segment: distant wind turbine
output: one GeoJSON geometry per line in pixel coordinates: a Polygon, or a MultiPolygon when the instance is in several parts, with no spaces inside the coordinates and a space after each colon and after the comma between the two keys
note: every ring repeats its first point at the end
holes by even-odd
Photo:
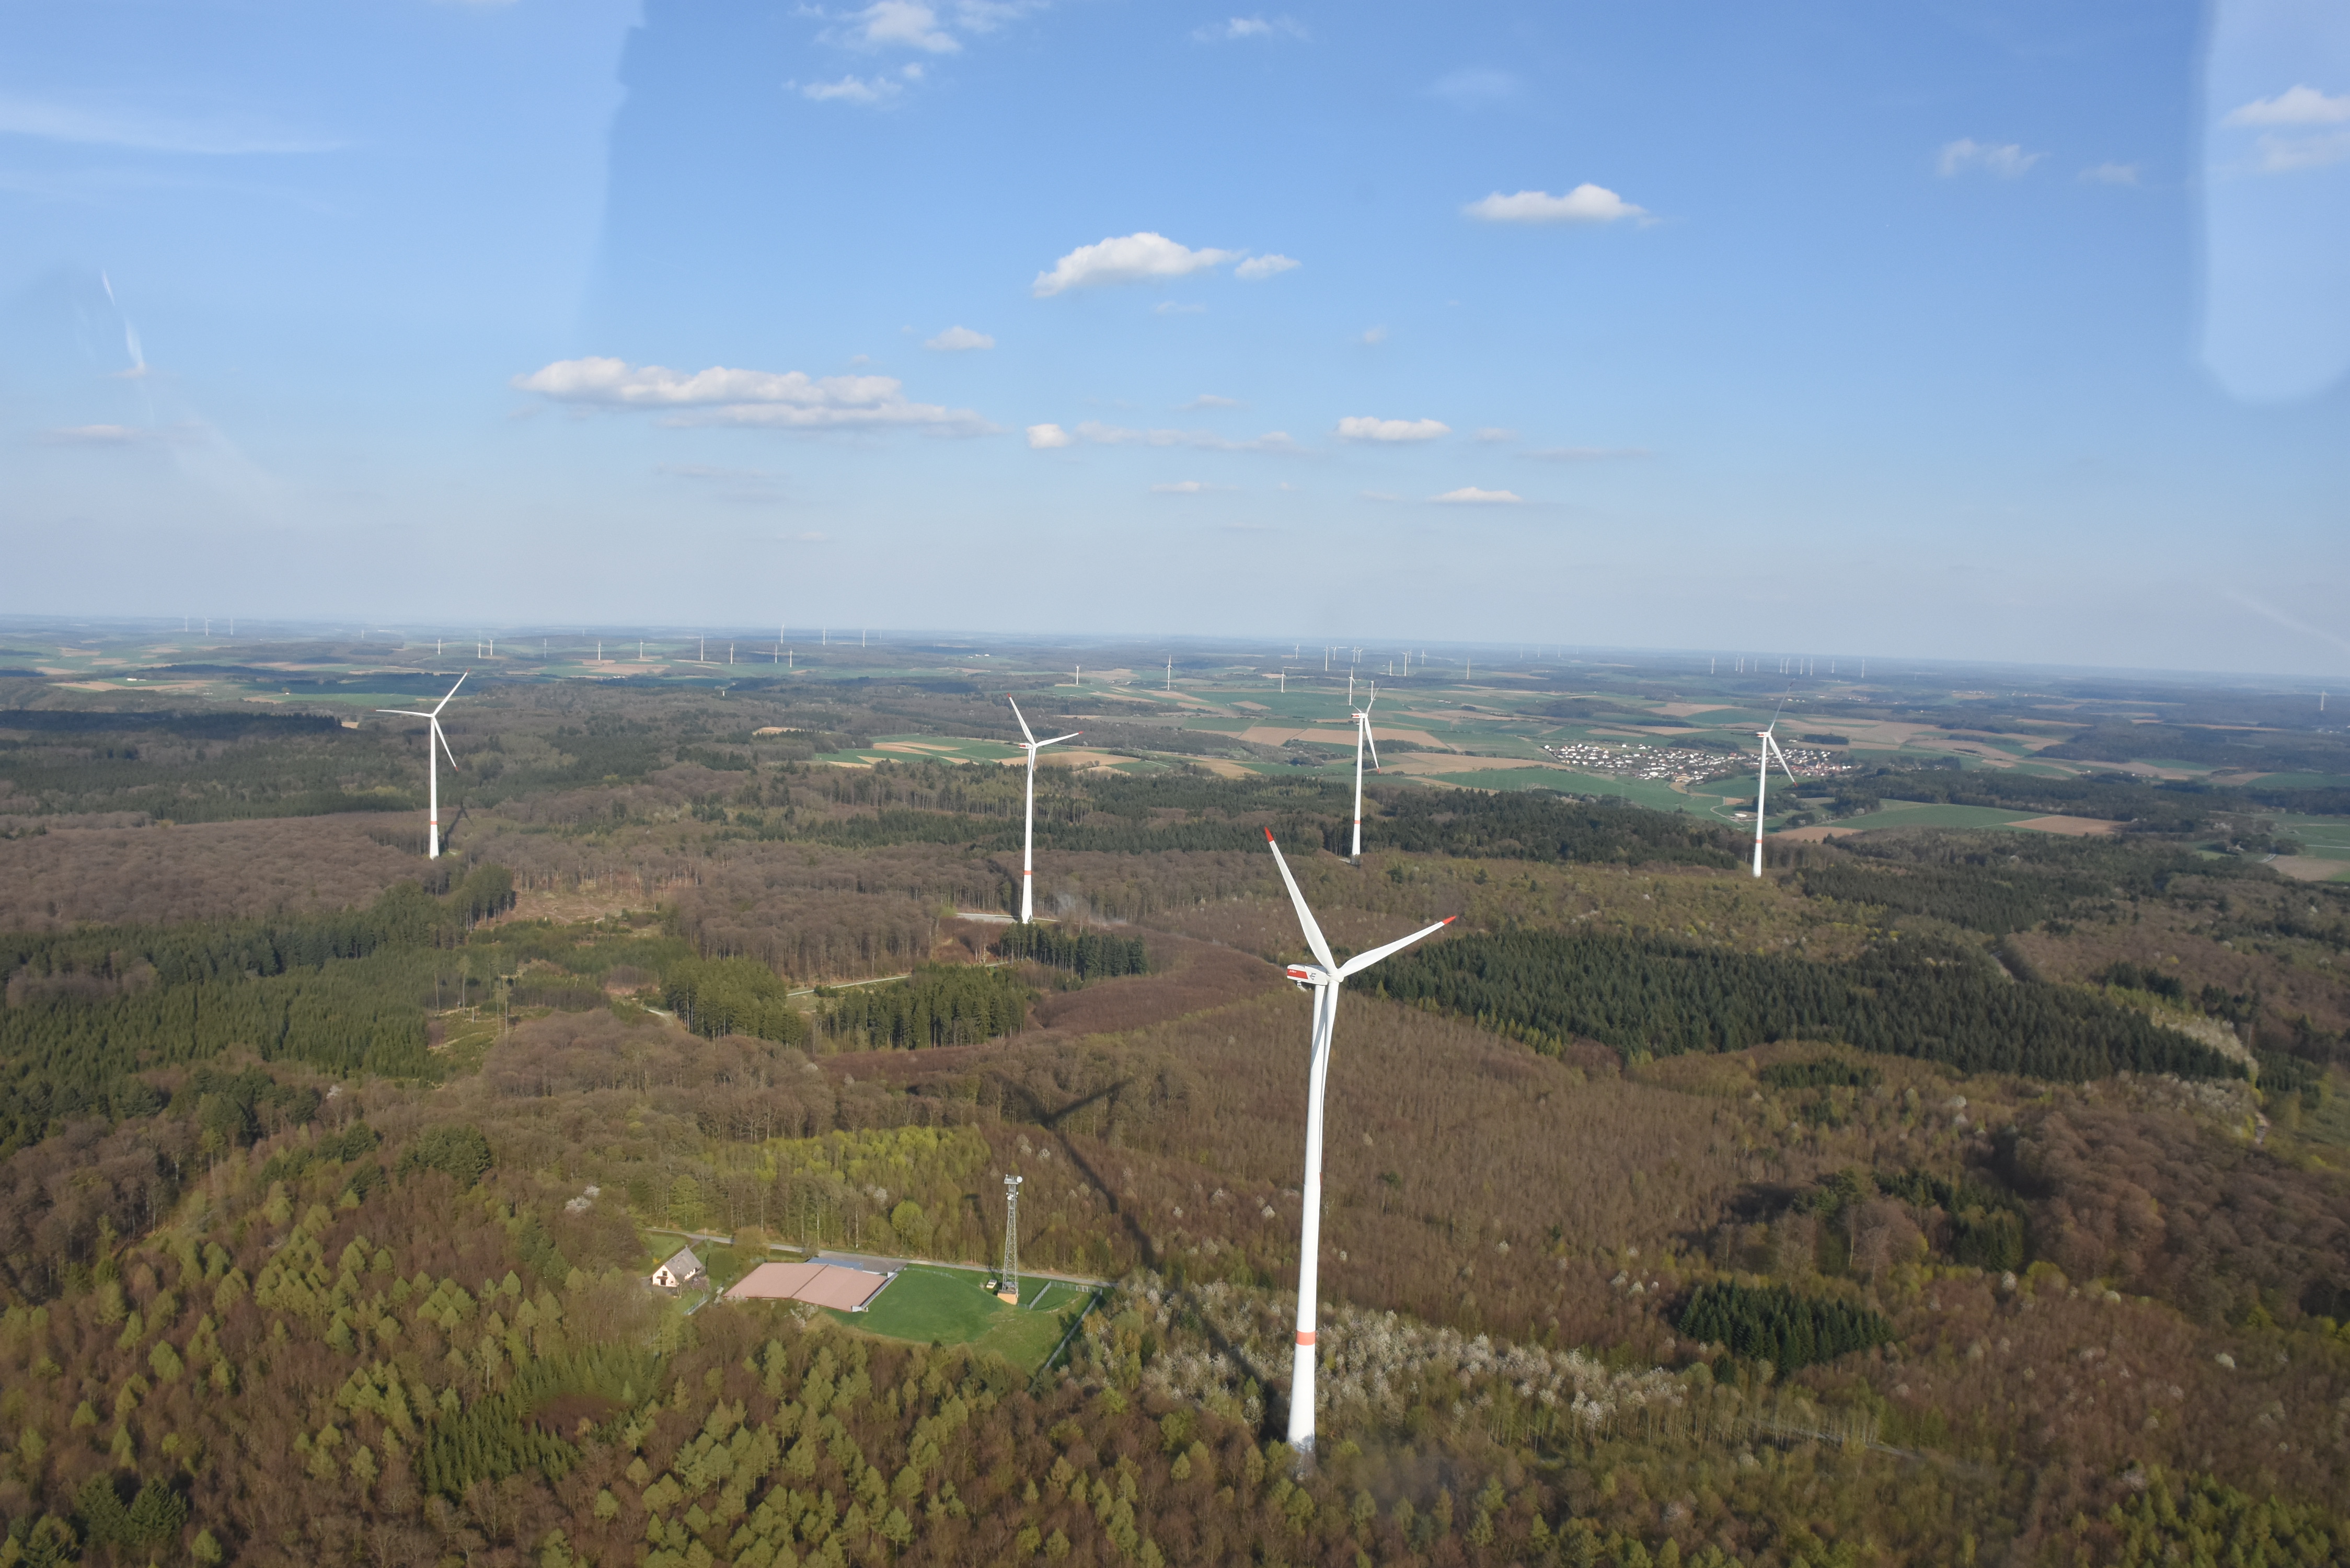
{"type": "Polygon", "coordinates": [[[1314,991],[1314,1007],[1302,1207],[1299,1288],[1287,1435],[1288,1444],[1305,1463],[1311,1460],[1315,1445],[1314,1422],[1318,1246],[1325,1091],[1339,991],[1343,981],[1451,924],[1452,918],[1337,964],[1269,828],[1265,835],[1316,963],[1287,965],[1287,976],[1301,988],[1314,991]]]}
{"type": "Polygon", "coordinates": [[[1370,695],[1361,709],[1354,711],[1357,732],[1357,754],[1356,760],[1352,849],[1350,858],[1358,864],[1362,848],[1361,835],[1362,809],[1363,765],[1365,753],[1367,748],[1373,771],[1379,769],[1368,711],[1376,700],[1376,683],[1370,686],[1370,695]]]}
{"type": "Polygon", "coordinates": [[[1033,841],[1035,785],[1038,753],[1043,747],[1076,738],[1080,731],[1042,741],[1036,739],[1017,707],[1016,701],[1007,698],[1025,737],[1024,746],[1027,753],[1027,770],[1020,920],[1024,924],[1033,923],[1033,841]]]}
{"type": "Polygon", "coordinates": [[[442,851],[437,805],[437,765],[439,759],[432,747],[437,743],[441,754],[447,754],[453,772],[458,765],[437,718],[470,672],[463,672],[432,711],[427,711],[391,710],[377,710],[380,712],[422,718],[428,722],[428,858],[438,858],[442,851]]]}
{"type": "Polygon", "coordinates": [[[1758,793],[1755,805],[1756,828],[1752,874],[1758,879],[1762,876],[1763,838],[1765,817],[1765,801],[1768,770],[1772,758],[1775,755],[1792,784],[1796,780],[1774,736],[1778,712],[1774,711],[1773,722],[1764,731],[1758,732],[1762,744],[1758,782],[1758,793]]]}

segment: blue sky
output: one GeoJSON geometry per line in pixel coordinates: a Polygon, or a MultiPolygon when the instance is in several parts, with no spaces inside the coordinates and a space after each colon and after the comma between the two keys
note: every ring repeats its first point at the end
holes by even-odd
{"type": "Polygon", "coordinates": [[[1272,10],[1093,0],[748,5],[723,0],[119,4],[0,7],[0,504],[6,611],[362,617],[382,624],[667,621],[1674,646],[2330,673],[2348,668],[2350,12],[2320,4],[1301,5],[1272,10]]]}

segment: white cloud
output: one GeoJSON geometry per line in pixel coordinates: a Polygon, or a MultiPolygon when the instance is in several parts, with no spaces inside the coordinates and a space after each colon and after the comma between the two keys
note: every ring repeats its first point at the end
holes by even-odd
{"type": "Polygon", "coordinates": [[[1235,269],[1235,275],[1240,278],[1252,281],[1261,280],[1300,266],[1301,263],[1285,255],[1271,254],[1251,258],[1241,263],[1235,269]]]}
{"type": "Polygon", "coordinates": [[[2350,123],[2350,93],[2332,97],[2305,85],[2297,85],[2273,98],[2254,100],[2227,113],[2221,123],[2235,126],[2315,126],[2350,123]]]}
{"type": "Polygon", "coordinates": [[[957,0],[955,10],[956,20],[967,31],[977,33],[990,32],[1034,12],[1046,8],[1047,0],[957,0]]]}
{"type": "Polygon", "coordinates": [[[140,444],[156,439],[156,432],[143,428],[111,424],[95,424],[48,430],[40,432],[35,439],[44,445],[116,446],[140,444]]]}
{"type": "Polygon", "coordinates": [[[984,350],[993,348],[997,344],[992,336],[957,325],[950,327],[926,341],[923,346],[928,349],[945,352],[984,350]]]}
{"type": "Polygon", "coordinates": [[[1471,485],[1429,498],[1433,502],[1443,504],[1522,504],[1523,498],[1506,490],[1486,490],[1471,485]]]}
{"type": "Polygon", "coordinates": [[[660,463],[656,465],[656,472],[665,476],[692,481],[740,484],[766,484],[777,476],[765,470],[723,467],[711,465],[660,463]]]}
{"type": "Polygon", "coordinates": [[[1462,110],[1479,109],[1515,98],[1519,90],[1518,79],[1507,72],[1489,68],[1465,67],[1447,73],[1428,88],[1429,94],[1462,110]]]}
{"type": "Polygon", "coordinates": [[[1243,406],[1239,400],[1214,394],[1202,393],[1180,407],[1186,411],[1211,409],[1230,409],[1243,406]]]}
{"type": "Polygon", "coordinates": [[[843,40],[856,47],[870,48],[908,47],[936,55],[959,52],[961,43],[938,27],[936,11],[920,0],[878,0],[872,5],[850,16],[853,28],[843,40]]]}
{"type": "Polygon", "coordinates": [[[2291,138],[2265,134],[2258,140],[2261,172],[2280,173],[2324,167],[2350,159],[2350,130],[2291,138]]]}
{"type": "Polygon", "coordinates": [[[80,106],[0,92],[0,134],[145,151],[205,156],[315,153],[337,150],[341,143],[301,136],[245,117],[219,117],[203,119],[182,119],[120,106],[80,106]]]}
{"type": "Polygon", "coordinates": [[[780,476],[764,470],[731,468],[709,465],[658,463],[655,472],[663,476],[712,487],[718,499],[733,504],[762,505],[774,504],[786,499],[775,483],[780,476]]]}
{"type": "Polygon", "coordinates": [[[902,90],[898,83],[881,76],[865,79],[851,73],[834,82],[786,83],[787,88],[795,87],[802,96],[815,101],[843,101],[869,106],[880,105],[895,99],[902,90]]]}
{"type": "Polygon", "coordinates": [[[1518,432],[1514,430],[1503,427],[1485,427],[1477,431],[1472,438],[1481,442],[1504,442],[1517,439],[1518,432]]]}
{"type": "Polygon", "coordinates": [[[1186,276],[1241,258],[1243,253],[1208,248],[1195,250],[1153,232],[1142,232],[1079,247],[1060,258],[1049,273],[1040,273],[1031,286],[1035,297],[1049,297],[1069,289],[1186,276]]]}
{"type": "Polygon", "coordinates": [[[1288,433],[1275,431],[1253,438],[1237,440],[1205,431],[1160,428],[1143,430],[1085,421],[1070,431],[1056,424],[1028,427],[1031,448],[1059,448],[1079,443],[1107,446],[1139,445],[1159,448],[1185,448],[1207,451],[1295,454],[1305,451],[1288,433]]]}
{"type": "Polygon", "coordinates": [[[1152,306],[1152,313],[1161,315],[1193,314],[1206,313],[1207,307],[1204,304],[1191,302],[1161,301],[1152,306]]]}
{"type": "Polygon", "coordinates": [[[1528,450],[1516,455],[1542,461],[1575,462],[1641,458],[1649,455],[1646,448],[1610,448],[1575,446],[1528,450]]]}
{"type": "Polygon", "coordinates": [[[2083,169],[2076,177],[2080,182],[2121,186],[2137,186],[2139,182],[2140,169],[2137,165],[2108,161],[2083,169]]]}
{"type": "Polygon", "coordinates": [[[1560,196],[1539,191],[1521,191],[1510,196],[1496,192],[1461,209],[1466,215],[1488,222],[1530,223],[1606,223],[1627,218],[1641,219],[1648,215],[1644,208],[1625,202],[1617,192],[1586,182],[1560,196]]]}
{"type": "Polygon", "coordinates": [[[593,357],[556,362],[510,382],[515,388],[573,406],[671,410],[672,424],[719,424],[803,430],[904,426],[956,433],[981,433],[992,428],[975,412],[908,401],[898,379],[873,375],[814,378],[798,371],[781,373],[715,367],[690,374],[658,366],[633,367],[619,358],[593,357]]]}
{"type": "Polygon", "coordinates": [[[1340,440],[1388,443],[1418,442],[1440,438],[1451,433],[1450,427],[1435,419],[1407,420],[1358,416],[1342,417],[1336,429],[1340,440]]]}
{"type": "Polygon", "coordinates": [[[1945,144],[1939,151],[1938,172],[1946,179],[1977,168],[2002,179],[2019,178],[2044,157],[2043,153],[2027,152],[2018,144],[1981,144],[1970,138],[1961,138],[1945,144]]]}
{"type": "Polygon", "coordinates": [[[1209,484],[1196,480],[1188,480],[1180,482],[1155,483],[1149,488],[1155,493],[1180,495],[1192,495],[1233,490],[1232,486],[1209,484]]]}
{"type": "Polygon", "coordinates": [[[1211,42],[1278,38],[1306,39],[1307,34],[1302,24],[1286,16],[1269,18],[1260,15],[1247,17],[1232,17],[1222,23],[1207,25],[1195,30],[1191,36],[1196,42],[1211,42]]]}
{"type": "Polygon", "coordinates": [[[1358,341],[1367,346],[1376,347],[1384,343],[1388,337],[1388,329],[1383,326],[1374,326],[1361,334],[1358,341]]]}

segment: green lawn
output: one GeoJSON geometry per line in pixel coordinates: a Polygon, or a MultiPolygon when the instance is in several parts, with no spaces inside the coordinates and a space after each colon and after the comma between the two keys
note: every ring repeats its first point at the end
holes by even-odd
{"type": "Polygon", "coordinates": [[[984,1289],[988,1275],[976,1271],[949,1269],[916,1264],[905,1267],[863,1314],[829,1313],[840,1324],[879,1336],[923,1344],[972,1345],[992,1351],[1025,1371],[1039,1367],[1065,1334],[1072,1314],[1091,1293],[1053,1282],[1024,1280],[1022,1306],[1014,1310],[984,1289]]]}

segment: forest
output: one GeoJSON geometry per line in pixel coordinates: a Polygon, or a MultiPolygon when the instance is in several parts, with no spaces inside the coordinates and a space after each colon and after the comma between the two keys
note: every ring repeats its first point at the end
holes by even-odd
{"type": "Polygon", "coordinates": [[[2102,999],[2006,975],[1980,951],[1927,938],[1889,939],[1847,961],[1827,962],[1601,935],[1514,932],[1469,936],[1403,956],[1382,970],[1373,983],[1383,995],[1457,1013],[1551,1051],[1582,1038],[1642,1055],[1739,1049],[1802,1038],[1843,1040],[1866,1051],[1923,1057],[1968,1072],[2006,1072],[2067,1083],[2128,1071],[2210,1077],[2239,1075],[2241,1068],[2210,1046],[2102,999]]]}
{"type": "MultiPolygon", "coordinates": [[[[1279,771],[1046,769],[1038,785],[1037,925],[1015,926],[1021,772],[911,758],[852,768],[816,759],[912,729],[1002,741],[1010,722],[972,684],[760,680],[719,691],[639,681],[500,687],[457,725],[452,853],[427,864],[407,798],[422,756],[408,741],[289,713],[5,714],[0,874],[0,1563],[1070,1564],[2057,1565],[2350,1562],[2350,891],[2210,850],[2137,781],[2037,808],[2128,814],[2128,831],[2094,838],[1922,828],[1773,846],[1760,880],[1731,829],[1620,802],[1374,781],[1361,866],[1342,859],[1352,792],[1279,771]],[[1021,1361],[943,1329],[892,1337],[844,1313],[670,1297],[644,1279],[690,1233],[722,1282],[758,1260],[830,1253],[992,1267],[1015,1173],[1026,1267],[1101,1283],[1021,1361]],[[1455,915],[1453,929],[1350,984],[1329,1073],[1316,1456],[1284,1449],[1308,1012],[1278,969],[1305,948],[1263,841],[1271,827],[1342,956],[1455,915]]],[[[1911,770],[1851,786],[1876,792],[2008,775],[1911,770]]]]}

